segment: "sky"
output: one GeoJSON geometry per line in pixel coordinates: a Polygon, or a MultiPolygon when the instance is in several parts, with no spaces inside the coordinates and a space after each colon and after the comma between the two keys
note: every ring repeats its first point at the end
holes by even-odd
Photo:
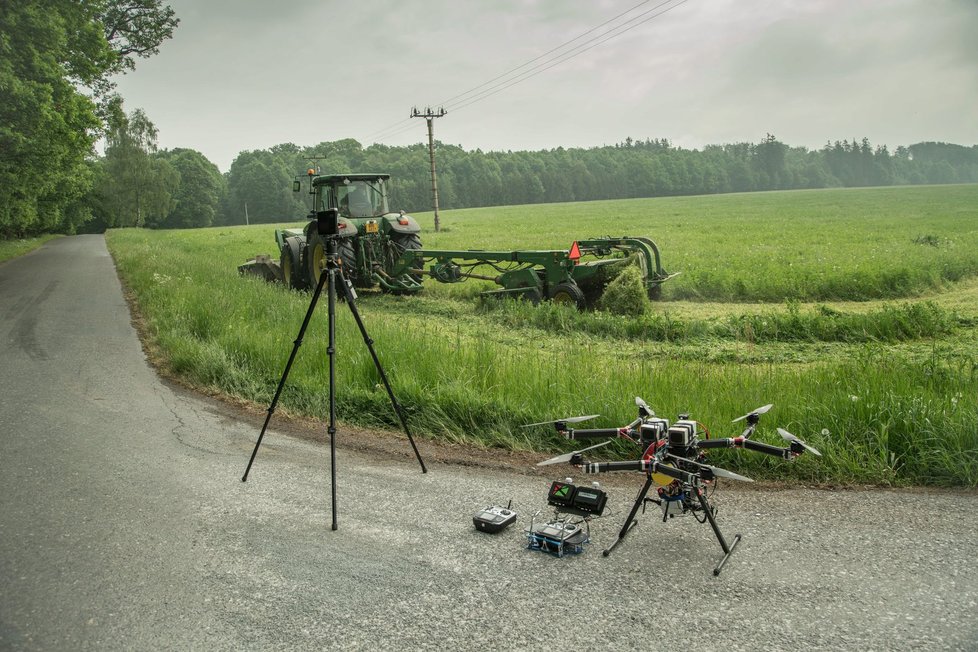
{"type": "Polygon", "coordinates": [[[166,0],[182,22],[156,56],[137,60],[136,70],[116,79],[128,112],[141,107],[157,127],[159,148],[195,148],[226,172],[238,153],[290,142],[303,147],[346,138],[397,146],[427,141],[426,120],[409,117],[413,107],[445,107],[447,114],[434,120],[435,139],[471,150],[513,151],[610,145],[631,139],[664,138],[683,148],[763,140],[769,132],[788,145],[819,149],[828,141],[868,138],[873,145],[899,146],[928,140],[978,145],[978,0],[479,0],[166,0]]]}

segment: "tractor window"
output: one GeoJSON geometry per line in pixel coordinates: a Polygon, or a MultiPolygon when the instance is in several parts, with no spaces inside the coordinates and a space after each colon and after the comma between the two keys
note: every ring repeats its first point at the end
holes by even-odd
{"type": "Polygon", "coordinates": [[[385,182],[383,179],[373,179],[371,180],[351,180],[347,183],[336,187],[339,208],[342,216],[357,218],[382,216],[388,212],[385,182]]]}

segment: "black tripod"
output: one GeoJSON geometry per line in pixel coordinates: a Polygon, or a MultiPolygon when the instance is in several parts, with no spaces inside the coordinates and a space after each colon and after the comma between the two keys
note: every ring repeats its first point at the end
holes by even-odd
{"type": "Polygon", "coordinates": [[[335,208],[317,213],[317,228],[326,245],[326,269],[322,271],[277,389],[268,409],[268,413],[241,482],[246,482],[251,468],[296,356],[324,286],[327,286],[328,308],[329,405],[329,419],[328,432],[330,439],[332,530],[337,530],[336,463],[335,354],[335,326],[337,287],[342,288],[344,300],[350,309],[397,415],[424,474],[427,470],[408,427],[403,409],[397,400],[355,304],[355,295],[340,266],[337,251],[337,224],[338,216],[335,208]]]}

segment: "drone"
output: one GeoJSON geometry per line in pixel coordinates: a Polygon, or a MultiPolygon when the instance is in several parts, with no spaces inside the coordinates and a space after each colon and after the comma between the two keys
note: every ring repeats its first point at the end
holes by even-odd
{"type": "Polygon", "coordinates": [[[539,462],[538,466],[567,463],[589,474],[623,471],[638,471],[646,473],[646,480],[614,542],[602,552],[606,558],[638,523],[637,514],[651,502],[661,507],[663,523],[675,517],[691,515],[701,524],[708,521],[725,555],[712,572],[717,576],[742,538],[738,533],[729,546],[716,521],[717,508],[710,503],[720,478],[752,483],[748,477],[708,464],[706,460],[706,450],[718,448],[741,448],[791,460],[806,452],[821,456],[820,452],[783,428],[776,429],[788,446],[779,447],[751,439],[762,416],[772,408],[773,404],[765,405],[735,419],[732,423],[747,422],[741,436],[711,439],[707,427],[683,413],[674,423],[658,416],[641,397],[635,397],[638,417],[627,426],[615,428],[575,429],[573,425],[600,416],[588,415],[532,424],[528,426],[553,425],[560,435],[571,440],[589,440],[607,438],[605,442],[539,462]],[[638,444],[642,452],[641,460],[594,462],[586,460],[583,453],[608,443],[615,438],[623,438],[638,444]],[[655,497],[648,496],[654,484],[656,488],[655,497]]]}

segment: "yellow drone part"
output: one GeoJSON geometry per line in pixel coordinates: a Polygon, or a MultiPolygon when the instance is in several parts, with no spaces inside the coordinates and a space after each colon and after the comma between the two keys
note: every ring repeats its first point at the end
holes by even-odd
{"type": "MultiPolygon", "coordinates": [[[[672,477],[661,473],[653,473],[652,478],[653,482],[658,485],[664,487],[671,485],[676,479],[672,477]]],[[[661,465],[664,466],[668,466],[672,468],[672,465],[661,465]]]]}

